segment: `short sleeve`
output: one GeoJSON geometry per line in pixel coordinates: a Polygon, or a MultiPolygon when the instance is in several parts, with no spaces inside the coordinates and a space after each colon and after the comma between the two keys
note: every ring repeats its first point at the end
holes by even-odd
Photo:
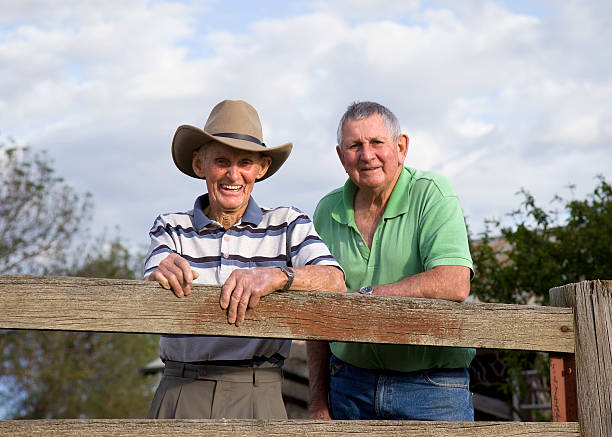
{"type": "Polygon", "coordinates": [[[169,232],[172,228],[166,223],[162,216],[158,216],[149,232],[150,240],[150,244],[144,266],[144,277],[148,276],[153,271],[159,266],[160,262],[164,259],[171,253],[176,253],[176,243],[172,236],[171,232],[169,232]]]}
{"type": "Polygon", "coordinates": [[[439,191],[436,187],[432,186],[433,191],[428,198],[428,203],[421,218],[419,227],[420,233],[419,242],[421,261],[426,271],[441,265],[459,265],[469,267],[473,277],[473,263],[470,255],[465,220],[457,196],[450,190],[439,191]]]}
{"type": "Polygon", "coordinates": [[[293,266],[298,267],[309,265],[330,265],[338,267],[342,270],[339,264],[331,254],[329,250],[316,231],[312,222],[306,214],[299,213],[289,221],[287,233],[287,242],[289,255],[293,266]]]}

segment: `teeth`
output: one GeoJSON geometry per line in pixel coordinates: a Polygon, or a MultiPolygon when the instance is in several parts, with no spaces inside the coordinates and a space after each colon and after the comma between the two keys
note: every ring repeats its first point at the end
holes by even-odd
{"type": "Polygon", "coordinates": [[[241,188],[243,186],[239,185],[222,185],[222,188],[233,190],[237,190],[241,188]]]}

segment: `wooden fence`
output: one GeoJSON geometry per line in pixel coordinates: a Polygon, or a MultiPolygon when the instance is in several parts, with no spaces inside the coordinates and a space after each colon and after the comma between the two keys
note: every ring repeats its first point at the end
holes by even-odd
{"type": "Polygon", "coordinates": [[[265,297],[257,308],[248,311],[245,323],[240,328],[227,324],[225,312],[218,305],[219,287],[195,285],[191,296],[179,300],[155,283],[144,281],[10,275],[0,275],[0,328],[116,332],[189,334],[371,342],[546,351],[556,354],[551,376],[554,419],[569,420],[577,414],[578,422],[478,422],[470,423],[378,421],[244,420],[62,420],[0,421],[0,435],[108,435],[269,436],[294,434],[325,435],[451,436],[508,436],[527,435],[550,436],[612,436],[612,281],[587,281],[551,289],[551,306],[532,306],[472,303],[314,292],[278,292],[265,297]],[[573,388],[577,391],[577,413],[572,410],[573,388]]]}

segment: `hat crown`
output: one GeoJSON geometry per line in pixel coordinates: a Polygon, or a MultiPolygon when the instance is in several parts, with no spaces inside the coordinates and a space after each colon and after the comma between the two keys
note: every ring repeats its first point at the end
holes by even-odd
{"type": "Polygon", "coordinates": [[[212,110],[204,127],[204,131],[212,135],[223,133],[230,133],[253,136],[263,143],[263,134],[260,120],[256,111],[251,105],[244,101],[240,100],[224,100],[216,105],[212,110]]]}
{"type": "Polygon", "coordinates": [[[239,100],[224,100],[216,105],[212,110],[204,126],[203,130],[197,127],[189,125],[182,125],[177,128],[172,142],[171,151],[173,160],[180,171],[194,178],[203,178],[194,172],[193,165],[193,153],[204,145],[214,141],[234,149],[260,153],[264,153],[271,158],[271,163],[265,175],[255,181],[261,181],[274,174],[287,159],[292,149],[292,143],[288,142],[280,146],[268,147],[263,142],[263,134],[260,119],[255,109],[245,101],[239,100]]]}

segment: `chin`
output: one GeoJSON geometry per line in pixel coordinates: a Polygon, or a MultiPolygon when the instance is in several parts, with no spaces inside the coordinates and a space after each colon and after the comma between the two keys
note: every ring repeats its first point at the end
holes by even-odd
{"type": "Polygon", "coordinates": [[[362,186],[370,188],[379,188],[385,185],[385,180],[381,178],[361,178],[360,182],[360,186],[362,186]]]}
{"type": "Polygon", "coordinates": [[[222,200],[220,203],[223,209],[230,210],[234,210],[239,209],[244,206],[248,203],[248,198],[243,198],[239,199],[228,199],[225,201],[222,200]]]}
{"type": "Polygon", "coordinates": [[[225,211],[235,211],[239,209],[243,206],[244,206],[244,203],[221,203],[221,208],[225,211]]]}

